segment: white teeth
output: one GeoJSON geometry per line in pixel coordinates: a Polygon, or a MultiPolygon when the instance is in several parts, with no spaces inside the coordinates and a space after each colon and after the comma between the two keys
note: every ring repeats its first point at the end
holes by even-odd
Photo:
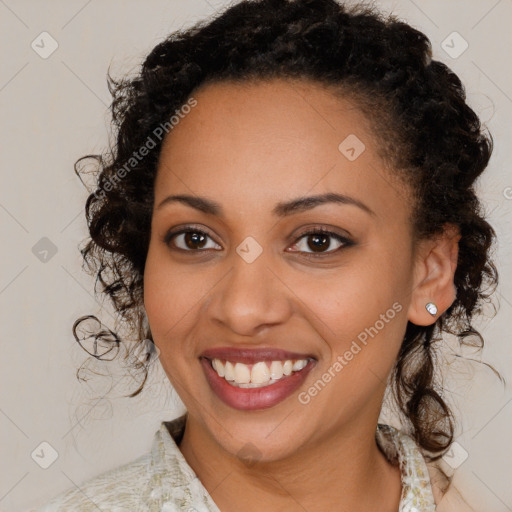
{"type": "Polygon", "coordinates": [[[265,362],[258,362],[253,366],[251,371],[250,380],[252,383],[259,384],[267,383],[270,379],[270,372],[268,367],[265,362]]]}
{"type": "Polygon", "coordinates": [[[309,359],[279,361],[279,360],[268,362],[262,361],[258,362],[251,366],[238,362],[234,364],[229,361],[223,362],[219,359],[213,359],[211,363],[213,368],[219,376],[224,378],[234,386],[246,388],[260,387],[273,384],[283,378],[292,374],[293,372],[302,370],[308,363],[309,359]]]}
{"type": "Polygon", "coordinates": [[[237,362],[234,367],[234,381],[239,384],[244,383],[249,383],[251,380],[251,374],[249,369],[247,365],[237,362]]]}
{"type": "Polygon", "coordinates": [[[219,376],[223,377],[225,376],[224,371],[224,367],[221,362],[217,359],[213,359],[215,360],[212,360],[212,365],[215,370],[219,375],[219,376]]]}
{"type": "Polygon", "coordinates": [[[307,363],[305,360],[298,360],[296,361],[295,361],[292,367],[292,370],[295,371],[299,371],[305,367],[307,363]]]}
{"type": "Polygon", "coordinates": [[[283,365],[278,361],[274,361],[271,363],[270,370],[271,378],[276,380],[280,379],[283,375],[283,365]]]}
{"type": "Polygon", "coordinates": [[[289,360],[287,360],[283,365],[283,371],[284,375],[288,376],[291,375],[292,371],[292,362],[289,360]]]}
{"type": "MultiPolygon", "coordinates": [[[[225,372],[224,378],[228,381],[235,381],[234,368],[231,362],[227,361],[224,367],[224,374],[225,372]]],[[[222,365],[222,362],[219,360],[217,360],[217,365],[222,365]]]]}

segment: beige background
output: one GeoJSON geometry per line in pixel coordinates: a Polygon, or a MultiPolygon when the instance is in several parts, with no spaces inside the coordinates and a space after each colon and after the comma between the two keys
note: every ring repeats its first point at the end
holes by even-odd
{"type": "MultiPolygon", "coordinates": [[[[101,1],[97,0],[48,1],[0,0],[0,44],[3,52],[0,74],[1,156],[0,221],[2,237],[0,276],[1,356],[0,414],[1,448],[0,511],[18,512],[43,503],[58,493],[108,469],[130,461],[149,450],[160,421],[174,418],[182,410],[160,367],[155,365],[145,392],[135,399],[118,398],[134,387],[111,366],[112,377],[97,377],[79,384],[74,374],[87,355],[74,342],[70,326],[79,315],[99,313],[107,325],[113,326],[109,311],[93,295],[93,280],[82,271],[78,245],[86,235],[83,207],[87,193],[71,168],[80,155],[101,151],[107,139],[109,96],[104,75],[110,63],[114,76],[136,69],[142,57],[168,33],[214,12],[227,2],[204,0],[101,1]],[[44,60],[30,45],[45,30],[59,43],[56,51],[44,60]],[[35,462],[30,453],[41,453],[40,443],[47,441],[59,456],[46,470],[35,462]],[[46,236],[56,248],[43,263],[32,250],[46,236]]],[[[489,169],[480,184],[482,198],[500,239],[497,255],[502,283],[498,294],[500,309],[496,317],[482,319],[479,324],[488,344],[481,357],[509,378],[512,360],[511,336],[512,294],[510,283],[512,193],[511,148],[512,75],[510,65],[512,0],[386,0],[375,3],[399,15],[430,36],[436,58],[448,63],[467,85],[468,100],[491,130],[497,144],[489,169]],[[470,46],[463,54],[453,59],[441,47],[443,41],[456,30],[470,46]]],[[[455,483],[476,509],[497,512],[512,510],[511,461],[512,394],[482,365],[465,366],[455,362],[447,367],[446,393],[451,396],[462,422],[457,441],[468,456],[455,472],[455,483]]],[[[449,355],[454,343],[447,343],[446,361],[459,360],[449,355]]],[[[43,444],[46,458],[52,449],[43,444]]],[[[457,453],[451,461],[460,461],[457,453]]]]}

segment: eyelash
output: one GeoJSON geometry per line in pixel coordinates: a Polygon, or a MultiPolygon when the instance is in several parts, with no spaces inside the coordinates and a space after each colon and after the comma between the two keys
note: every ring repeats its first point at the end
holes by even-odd
{"type": "MultiPolygon", "coordinates": [[[[297,251],[301,256],[310,259],[320,258],[330,256],[338,252],[342,249],[352,246],[355,244],[352,240],[331,231],[322,227],[311,229],[300,234],[296,239],[292,246],[296,245],[301,239],[310,235],[316,235],[323,234],[333,238],[342,244],[339,248],[321,253],[297,251]]],[[[190,233],[201,234],[211,239],[210,235],[202,229],[191,226],[186,226],[176,231],[170,231],[165,235],[163,240],[171,249],[183,252],[196,253],[209,251],[218,249],[185,249],[174,247],[172,247],[171,242],[178,235],[190,233]]]]}

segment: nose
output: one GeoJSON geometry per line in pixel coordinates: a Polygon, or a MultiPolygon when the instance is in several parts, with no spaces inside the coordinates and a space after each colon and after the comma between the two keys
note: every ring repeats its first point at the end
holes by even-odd
{"type": "Polygon", "coordinates": [[[249,263],[235,253],[232,259],[232,266],[230,271],[215,289],[214,295],[208,305],[210,319],[241,336],[253,337],[266,328],[285,323],[290,316],[292,311],[290,290],[277,275],[275,267],[269,259],[262,254],[254,261],[249,263]]]}

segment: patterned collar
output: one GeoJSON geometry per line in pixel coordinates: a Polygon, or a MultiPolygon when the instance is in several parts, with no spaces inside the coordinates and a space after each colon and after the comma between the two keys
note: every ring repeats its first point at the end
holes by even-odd
{"type": "MultiPolygon", "coordinates": [[[[155,435],[151,455],[151,476],[144,499],[147,504],[161,505],[161,512],[170,512],[186,510],[193,510],[199,512],[221,512],[181,453],[178,447],[183,435],[187,415],[184,415],[170,422],[162,422],[160,428],[155,435]]],[[[432,492],[429,475],[425,461],[415,442],[411,437],[397,429],[388,425],[379,424],[376,433],[376,440],[381,450],[392,464],[398,464],[401,472],[402,490],[399,512],[435,512],[436,509],[432,492]]]]}
{"type": "Polygon", "coordinates": [[[377,424],[376,438],[378,445],[390,462],[399,465],[401,473],[402,493],[398,512],[435,512],[436,508],[427,467],[424,458],[414,440],[407,434],[389,425],[377,424]]]}

